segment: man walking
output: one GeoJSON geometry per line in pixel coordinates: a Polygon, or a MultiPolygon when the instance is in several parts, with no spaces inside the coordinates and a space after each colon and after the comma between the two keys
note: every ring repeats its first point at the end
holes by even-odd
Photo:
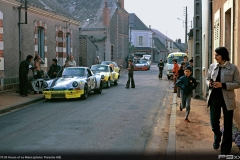
{"type": "Polygon", "coordinates": [[[128,80],[125,88],[128,89],[129,89],[130,83],[130,79],[131,81],[131,88],[135,88],[134,78],[133,77],[134,65],[132,64],[132,60],[129,59],[128,62],[128,69],[127,67],[128,73],[128,80]]]}
{"type": "Polygon", "coordinates": [[[161,79],[162,79],[162,72],[164,68],[164,63],[162,61],[161,59],[157,66],[159,67],[159,73],[158,78],[161,79]]]}
{"type": "Polygon", "coordinates": [[[28,93],[28,75],[30,67],[32,70],[32,66],[31,68],[30,63],[33,59],[33,56],[29,55],[28,55],[26,59],[27,60],[25,60],[20,63],[19,72],[19,91],[21,96],[24,97],[28,96],[27,91],[28,93]]]}

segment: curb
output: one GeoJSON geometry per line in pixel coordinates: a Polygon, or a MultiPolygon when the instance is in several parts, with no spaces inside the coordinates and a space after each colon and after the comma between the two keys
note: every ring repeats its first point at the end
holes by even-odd
{"type": "Polygon", "coordinates": [[[45,99],[44,97],[40,98],[37,98],[33,100],[28,101],[20,104],[15,105],[1,109],[0,110],[0,114],[6,113],[16,109],[22,108],[26,106],[27,105],[35,103],[41,101],[45,99]]]}
{"type": "Polygon", "coordinates": [[[167,155],[167,159],[170,160],[175,160],[176,158],[176,105],[177,101],[176,100],[177,94],[175,94],[177,93],[173,94],[173,98],[171,112],[170,120],[169,133],[168,138],[167,155]]]}

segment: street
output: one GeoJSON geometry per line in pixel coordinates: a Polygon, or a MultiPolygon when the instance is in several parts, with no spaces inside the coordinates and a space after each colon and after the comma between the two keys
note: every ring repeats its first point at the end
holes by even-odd
{"type": "Polygon", "coordinates": [[[172,100],[168,98],[171,93],[172,81],[168,81],[164,72],[162,81],[158,79],[158,68],[153,63],[149,71],[135,71],[134,74],[136,88],[125,89],[125,85],[127,80],[127,73],[121,75],[117,86],[112,86],[108,89],[103,89],[102,94],[98,94],[90,93],[87,100],[73,99],[68,100],[62,99],[53,100],[49,101],[45,100],[28,106],[10,113],[4,114],[0,116],[0,153],[45,153],[52,152],[60,154],[66,152],[81,154],[82,153],[136,153],[157,152],[166,153],[167,143],[168,122],[170,107],[172,100]]]}

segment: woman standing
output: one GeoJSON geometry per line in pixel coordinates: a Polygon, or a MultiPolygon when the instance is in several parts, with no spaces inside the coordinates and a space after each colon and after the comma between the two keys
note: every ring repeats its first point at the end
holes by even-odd
{"type": "Polygon", "coordinates": [[[236,65],[230,63],[229,52],[225,47],[219,47],[215,49],[215,53],[214,55],[217,63],[210,64],[207,76],[206,83],[209,88],[209,93],[207,98],[208,106],[210,106],[210,118],[212,130],[214,133],[214,139],[213,148],[217,150],[220,146],[221,138],[222,134],[220,130],[220,126],[221,108],[224,116],[224,129],[222,141],[221,146],[221,154],[227,155],[230,154],[232,146],[232,132],[233,116],[233,112],[236,107],[234,89],[240,88],[240,82],[239,71],[236,65]]]}
{"type": "Polygon", "coordinates": [[[69,61],[68,62],[69,66],[72,67],[76,66],[76,63],[73,56],[71,56],[69,61]]]}

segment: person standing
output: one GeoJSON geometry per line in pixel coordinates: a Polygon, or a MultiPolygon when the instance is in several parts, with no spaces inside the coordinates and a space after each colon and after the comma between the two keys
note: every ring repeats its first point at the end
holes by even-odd
{"type": "Polygon", "coordinates": [[[191,67],[192,71],[191,77],[192,75],[193,77],[193,59],[190,59],[189,61],[189,65],[187,66],[191,67]]]}
{"type": "MultiPolygon", "coordinates": [[[[183,76],[184,76],[185,63],[183,60],[181,63],[180,70],[179,68],[177,79],[178,79],[183,76]]],[[[180,97],[180,87],[177,87],[177,97],[181,98],[180,97]]]]}
{"type": "Polygon", "coordinates": [[[51,79],[56,78],[56,77],[58,73],[61,69],[60,65],[57,64],[57,59],[52,59],[52,65],[51,65],[49,70],[48,73],[48,74],[51,79]]]}
{"type": "Polygon", "coordinates": [[[34,65],[35,69],[33,70],[34,74],[34,79],[38,79],[41,78],[44,72],[41,70],[41,64],[40,66],[41,59],[39,55],[36,55],[34,58],[34,65]]]}
{"type": "Polygon", "coordinates": [[[184,60],[185,64],[186,67],[190,65],[190,63],[188,61],[188,57],[186,56],[184,56],[184,60]]]}
{"type": "Polygon", "coordinates": [[[134,66],[131,59],[129,59],[128,62],[128,69],[127,67],[128,73],[128,82],[127,80],[126,87],[124,88],[129,89],[130,83],[131,80],[131,88],[135,88],[135,84],[133,76],[134,68],[134,66]]]}
{"type": "Polygon", "coordinates": [[[29,69],[33,69],[32,68],[30,64],[30,63],[33,59],[33,56],[29,55],[28,55],[26,59],[27,60],[25,60],[20,63],[19,70],[19,91],[21,96],[24,97],[28,96],[28,77],[29,69]]]}
{"type": "Polygon", "coordinates": [[[65,68],[69,67],[69,63],[68,60],[65,60],[65,63],[62,68],[64,69],[65,68]]]}
{"type": "Polygon", "coordinates": [[[73,56],[70,56],[70,58],[69,62],[68,62],[70,67],[72,67],[76,66],[76,63],[73,56]]]}
{"type": "Polygon", "coordinates": [[[206,80],[206,83],[209,89],[209,93],[207,97],[207,102],[208,108],[210,105],[210,119],[212,130],[214,134],[214,138],[213,147],[215,149],[219,149],[222,135],[220,129],[221,108],[223,113],[224,129],[223,136],[221,146],[221,154],[225,155],[229,155],[231,151],[232,145],[232,135],[233,113],[236,106],[234,89],[240,88],[240,80],[239,71],[236,65],[230,63],[229,52],[225,47],[219,47],[215,49],[215,59],[217,63],[212,63],[209,67],[206,80]]]}
{"type": "Polygon", "coordinates": [[[177,63],[177,59],[173,58],[172,61],[174,65],[172,70],[173,74],[173,78],[174,86],[173,85],[174,90],[173,93],[177,93],[177,88],[176,84],[178,73],[179,67],[177,63]]]}
{"type": "Polygon", "coordinates": [[[189,66],[184,69],[184,76],[182,76],[177,80],[176,85],[181,88],[180,89],[181,101],[180,110],[181,112],[183,108],[186,108],[185,120],[186,122],[190,122],[188,118],[190,112],[191,96],[192,90],[194,90],[197,86],[197,84],[196,79],[191,76],[191,66],[190,68],[189,66]]]}
{"type": "Polygon", "coordinates": [[[164,68],[164,62],[163,64],[162,60],[160,60],[157,66],[158,66],[159,70],[159,73],[158,78],[160,79],[161,78],[162,80],[162,72],[164,68]]]}

